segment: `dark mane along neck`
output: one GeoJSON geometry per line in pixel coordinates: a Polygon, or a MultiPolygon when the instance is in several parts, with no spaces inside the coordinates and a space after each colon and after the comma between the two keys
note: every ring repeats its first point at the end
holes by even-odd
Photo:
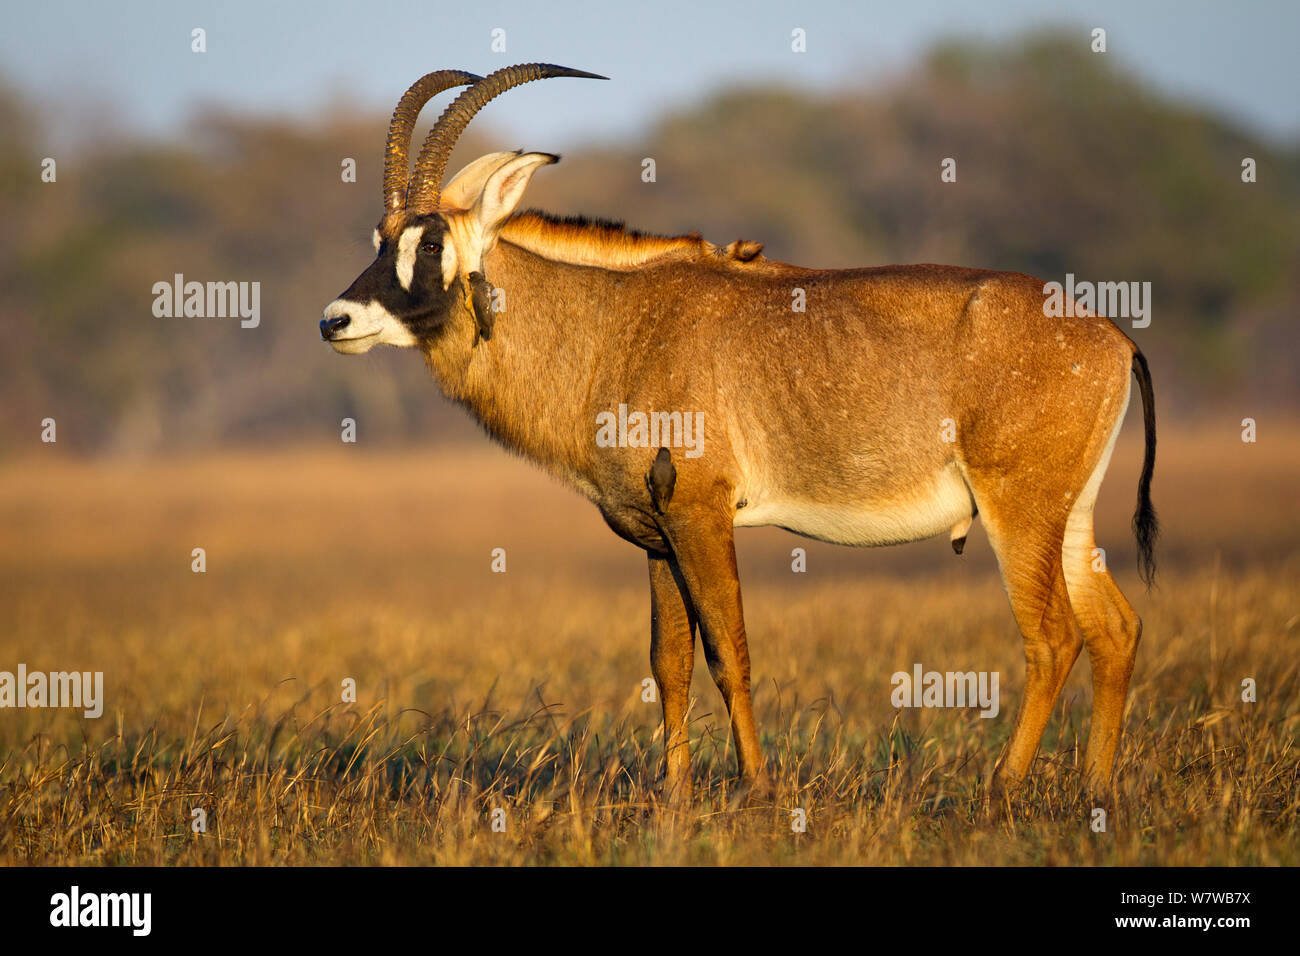
{"type": "Polygon", "coordinates": [[[739,241],[722,248],[708,242],[695,232],[676,236],[663,236],[630,229],[620,222],[576,216],[560,217],[538,210],[529,210],[511,217],[502,228],[501,239],[545,258],[576,265],[600,267],[615,270],[630,270],[656,261],[690,259],[728,259],[747,262],[757,258],[762,247],[759,243],[739,241]]]}

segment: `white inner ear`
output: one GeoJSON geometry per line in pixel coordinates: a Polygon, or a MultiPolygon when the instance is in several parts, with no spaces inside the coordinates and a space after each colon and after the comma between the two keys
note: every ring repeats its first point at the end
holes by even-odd
{"type": "Polygon", "coordinates": [[[463,209],[470,209],[481,192],[487,177],[501,165],[519,155],[519,151],[500,151],[486,154],[473,161],[456,173],[442,190],[441,197],[442,205],[463,209]]]}
{"type": "Polygon", "coordinates": [[[480,243],[477,252],[479,261],[488,254],[496,240],[497,233],[506,219],[513,213],[533,175],[541,166],[557,162],[558,156],[535,152],[522,154],[496,166],[487,178],[472,211],[480,236],[480,243]]]}
{"type": "Polygon", "coordinates": [[[415,261],[419,244],[424,232],[424,226],[412,226],[404,230],[399,239],[396,266],[396,275],[401,286],[404,290],[409,291],[413,280],[415,261]]]}
{"type": "Polygon", "coordinates": [[[376,227],[372,234],[372,244],[376,253],[378,253],[381,243],[381,236],[379,231],[376,227]]]}

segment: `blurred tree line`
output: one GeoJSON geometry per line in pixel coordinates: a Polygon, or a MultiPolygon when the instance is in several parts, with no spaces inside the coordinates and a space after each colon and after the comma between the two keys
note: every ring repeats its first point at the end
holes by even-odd
{"type": "MultiPolygon", "coordinates": [[[[1042,278],[1153,282],[1152,324],[1132,333],[1152,361],[1162,417],[1191,417],[1239,405],[1243,415],[1300,405],[1294,365],[1300,295],[1300,149],[1269,144],[1214,113],[1164,98],[1071,39],[1045,33],[1000,45],[946,42],[888,87],[852,85],[824,96],[761,85],[725,90],[686,110],[664,116],[639,140],[581,147],[535,179],[524,205],[622,219],[637,228],[671,233],[698,230],[711,240],[759,239],[773,258],[826,268],[930,261],[1027,272],[1042,278]],[[940,182],[940,161],[957,159],[957,183],[940,182]],[[1258,182],[1241,182],[1242,158],[1257,160],[1258,182]],[[656,182],[641,181],[645,157],[655,159],[656,182]]],[[[379,216],[382,143],[388,117],[345,111],[292,124],[206,110],[174,141],[83,142],[57,159],[57,182],[41,182],[48,124],[11,89],[0,88],[0,328],[0,454],[30,449],[44,417],[57,419],[60,445],[93,452],[140,452],[238,442],[337,440],[340,418],[355,417],[362,441],[461,439],[475,433],[466,415],[441,399],[417,355],[384,349],[360,359],[335,356],[316,337],[320,310],[371,260],[370,231],[379,216]],[[261,324],[248,330],[233,319],[156,318],[151,287],[178,273],[189,279],[261,282],[261,324]],[[356,183],[342,181],[347,157],[357,160],[356,183]]],[[[451,169],[490,149],[553,145],[507,142],[491,133],[490,109],[457,149],[451,169]]]]}

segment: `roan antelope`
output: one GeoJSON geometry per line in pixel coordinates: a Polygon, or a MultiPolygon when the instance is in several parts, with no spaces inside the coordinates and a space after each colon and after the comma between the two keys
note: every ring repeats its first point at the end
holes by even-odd
{"type": "Polygon", "coordinates": [[[534,151],[483,155],[441,186],[449,152],[473,116],[492,98],[521,83],[548,77],[604,77],[547,64],[527,64],[479,77],[459,71],[432,72],[407,90],[394,114],[387,137],[383,218],[373,234],[377,258],[324,313],[320,334],[338,352],[359,353],[379,344],[419,348],[445,394],[468,409],[495,438],[586,494],[616,533],[647,551],[651,590],[651,662],[662,700],[667,753],[665,791],[680,798],[691,790],[687,712],[697,627],[712,676],[727,704],[744,785],[762,778],[762,757],[751,704],[749,659],[733,538],[737,526],[776,525],[815,539],[860,547],[908,542],[950,531],[958,553],[974,515],[982,516],[1026,647],[1027,683],[1011,740],[994,769],[993,792],[1011,789],[1026,775],[1060,690],[1083,645],[1092,657],[1094,716],[1085,759],[1088,780],[1104,786],[1112,772],[1141,623],[1107,570],[1093,570],[1093,506],[1130,398],[1130,371],[1136,378],[1144,407],[1145,453],[1134,520],[1142,577],[1150,584],[1157,524],[1150,497],[1156,438],[1150,370],[1137,346],[1106,317],[1045,317],[1043,282],[1021,274],[927,265],[820,271],[767,260],[756,242],[717,247],[696,236],[647,236],[612,224],[514,212],[533,174],[559,157],[534,151]],[[417,114],[432,95],[468,83],[429,133],[411,174],[406,156],[417,114]],[[673,449],[688,412],[701,440],[693,453],[673,449]],[[489,304],[495,289],[506,291],[508,308],[496,314],[489,304]],[[645,441],[648,420],[668,433],[645,441]],[[614,414],[619,416],[618,442],[607,440],[614,414]]]}

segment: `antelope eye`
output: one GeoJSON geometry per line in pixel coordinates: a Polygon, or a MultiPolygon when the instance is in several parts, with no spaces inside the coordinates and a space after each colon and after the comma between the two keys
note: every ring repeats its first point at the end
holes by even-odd
{"type": "Polygon", "coordinates": [[[420,247],[422,252],[428,255],[437,255],[441,253],[443,247],[439,243],[430,241],[422,243],[420,247]]]}

